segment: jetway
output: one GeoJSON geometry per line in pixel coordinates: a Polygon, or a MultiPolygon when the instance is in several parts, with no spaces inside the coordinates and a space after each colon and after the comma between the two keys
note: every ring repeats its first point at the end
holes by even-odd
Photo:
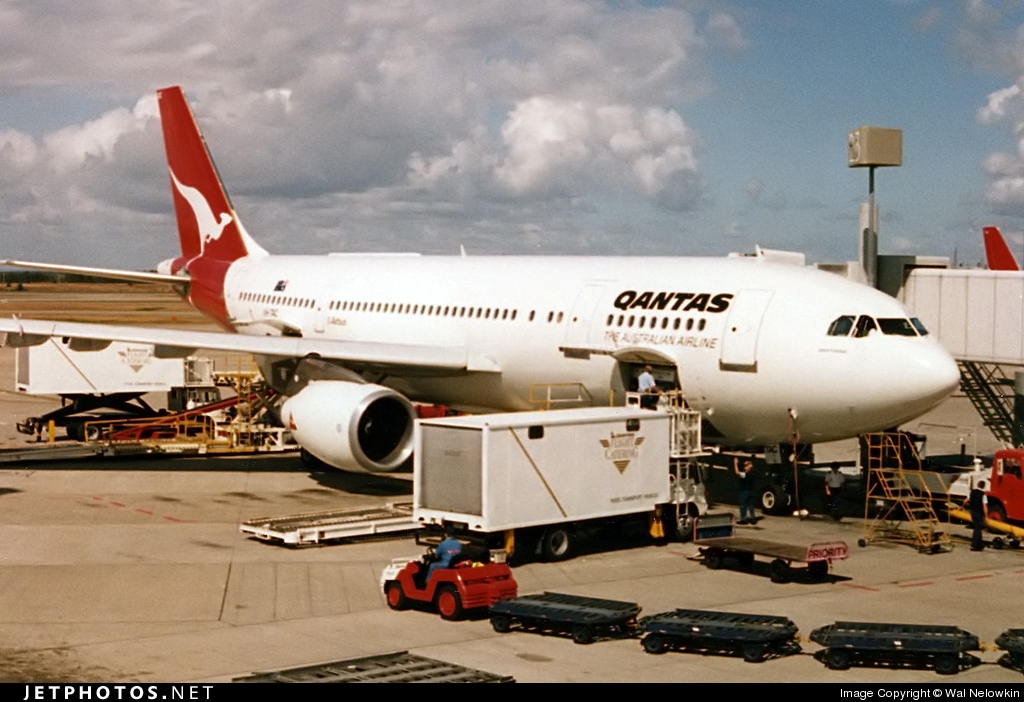
{"type": "Polygon", "coordinates": [[[909,309],[957,360],[961,370],[962,388],[975,406],[984,423],[1001,442],[1016,446],[1024,446],[1024,272],[969,269],[916,268],[907,274],[898,295],[909,309]]]}

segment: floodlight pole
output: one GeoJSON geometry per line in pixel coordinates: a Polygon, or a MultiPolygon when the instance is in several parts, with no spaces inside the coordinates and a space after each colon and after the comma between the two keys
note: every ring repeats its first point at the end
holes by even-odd
{"type": "Polygon", "coordinates": [[[898,129],[864,126],[852,130],[848,136],[848,167],[867,167],[869,171],[869,199],[866,205],[862,204],[860,210],[860,262],[867,284],[877,287],[878,249],[878,213],[875,198],[875,168],[881,166],[900,166],[902,162],[902,132],[898,129]]]}

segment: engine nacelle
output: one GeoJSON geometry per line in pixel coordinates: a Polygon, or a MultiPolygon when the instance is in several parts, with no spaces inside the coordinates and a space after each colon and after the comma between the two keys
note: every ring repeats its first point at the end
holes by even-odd
{"type": "Polygon", "coordinates": [[[281,418],[297,442],[312,455],[331,466],[344,470],[360,472],[388,472],[399,468],[412,455],[415,412],[410,402],[401,394],[379,385],[327,380],[311,381],[299,392],[285,401],[281,408],[281,418]]]}

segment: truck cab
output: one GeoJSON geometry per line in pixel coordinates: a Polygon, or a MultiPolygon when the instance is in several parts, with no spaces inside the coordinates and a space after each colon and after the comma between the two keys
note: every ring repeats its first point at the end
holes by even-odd
{"type": "Polygon", "coordinates": [[[1004,449],[996,452],[994,456],[989,488],[987,492],[988,502],[988,518],[997,521],[1024,521],[1024,477],[1022,477],[1022,465],[1024,465],[1024,449],[1004,449]]]}

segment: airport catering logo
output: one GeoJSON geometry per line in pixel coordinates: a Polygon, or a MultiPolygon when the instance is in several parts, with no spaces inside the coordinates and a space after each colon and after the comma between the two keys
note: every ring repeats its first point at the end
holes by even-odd
{"type": "Polygon", "coordinates": [[[604,449],[605,458],[611,461],[620,473],[624,473],[630,462],[638,456],[638,448],[644,442],[645,438],[641,436],[637,436],[635,432],[616,433],[611,431],[609,440],[599,439],[600,443],[604,449]]]}
{"type": "Polygon", "coordinates": [[[135,348],[129,347],[118,352],[122,362],[129,366],[134,372],[138,372],[146,365],[147,365],[153,354],[153,350],[149,347],[135,348]]]}

